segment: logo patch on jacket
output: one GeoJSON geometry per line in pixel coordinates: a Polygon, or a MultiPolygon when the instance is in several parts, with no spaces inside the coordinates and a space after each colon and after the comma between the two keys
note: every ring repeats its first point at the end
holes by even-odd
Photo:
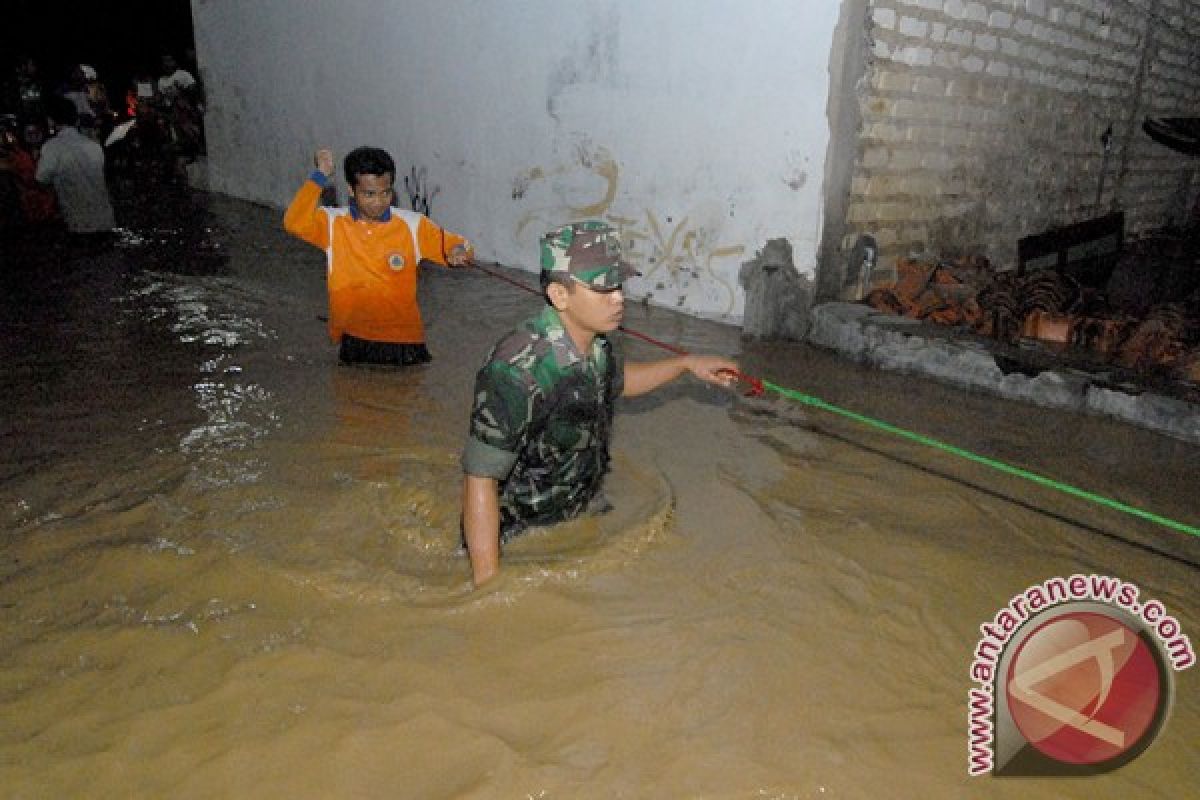
{"type": "Polygon", "coordinates": [[[406,261],[404,255],[399,253],[394,253],[388,256],[388,266],[394,271],[400,271],[404,269],[406,265],[406,261]]]}

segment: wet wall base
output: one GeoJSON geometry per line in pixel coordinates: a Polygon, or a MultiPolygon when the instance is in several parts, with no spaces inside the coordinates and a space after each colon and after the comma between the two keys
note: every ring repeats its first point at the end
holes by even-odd
{"type": "Polygon", "coordinates": [[[933,328],[916,320],[882,314],[863,304],[833,302],[814,307],[806,340],[817,346],[831,349],[855,360],[885,369],[925,375],[943,382],[1048,407],[1106,415],[1186,441],[1200,443],[1200,405],[1150,391],[1121,390],[1105,384],[1103,375],[1072,369],[1021,370],[1004,367],[1003,360],[983,342],[955,337],[952,332],[933,328]]]}

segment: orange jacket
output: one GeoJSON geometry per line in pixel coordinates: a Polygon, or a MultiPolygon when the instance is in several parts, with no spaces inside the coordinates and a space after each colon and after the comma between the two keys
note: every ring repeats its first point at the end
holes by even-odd
{"type": "Polygon", "coordinates": [[[328,331],[335,344],[345,333],[369,341],[396,343],[424,343],[424,331],[416,296],[418,263],[424,259],[445,265],[448,254],[457,246],[471,247],[462,236],[445,231],[422,214],[391,207],[385,220],[376,222],[358,218],[347,208],[319,207],[322,186],[308,179],[297,192],[284,216],[284,228],[291,233],[326,252],[329,305],[328,331]]]}

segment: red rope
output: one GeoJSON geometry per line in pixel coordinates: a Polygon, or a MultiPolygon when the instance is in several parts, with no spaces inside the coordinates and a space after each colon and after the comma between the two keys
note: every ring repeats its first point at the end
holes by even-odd
{"type": "MultiPolygon", "coordinates": [[[[690,355],[688,352],[678,347],[659,340],[622,325],[618,327],[622,332],[640,339],[650,344],[677,355],[684,356],[690,355]]],[[[744,394],[748,397],[762,396],[765,390],[762,380],[733,369],[733,374],[737,379],[750,387],[744,394]]],[[[500,273],[482,266],[479,262],[473,262],[476,268],[488,275],[510,284],[529,293],[537,295],[541,293],[517,281],[512,279],[500,273]]]]}
{"type": "Polygon", "coordinates": [[[476,260],[473,264],[473,266],[486,274],[505,282],[532,294],[538,295],[540,293],[533,289],[496,271],[486,268],[476,260]]]}

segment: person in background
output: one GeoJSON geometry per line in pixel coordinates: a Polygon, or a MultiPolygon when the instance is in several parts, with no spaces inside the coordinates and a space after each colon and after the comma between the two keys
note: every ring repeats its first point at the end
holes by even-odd
{"type": "Polygon", "coordinates": [[[132,118],[138,117],[143,111],[145,107],[154,103],[156,95],[156,83],[145,70],[139,70],[131,80],[126,92],[125,101],[125,109],[127,117],[132,118]]]}
{"type": "Polygon", "coordinates": [[[74,103],[62,97],[52,97],[48,102],[51,117],[56,129],[55,134],[43,144],[36,171],[36,181],[53,187],[67,230],[76,236],[100,239],[107,237],[115,226],[114,214],[105,177],[105,155],[100,145],[77,130],[78,116],[74,103]]]}
{"type": "Polygon", "coordinates": [[[170,107],[179,95],[184,93],[196,86],[196,79],[192,74],[178,65],[174,56],[168,54],[163,56],[161,61],[163,71],[157,82],[157,90],[164,107],[170,107]]]}
{"type": "Polygon", "coordinates": [[[35,182],[36,167],[33,157],[25,147],[19,134],[19,125],[14,115],[7,114],[0,118],[0,182],[4,199],[3,226],[9,232],[28,232],[56,218],[57,210],[53,191],[35,182]]]}
{"type": "Polygon", "coordinates": [[[0,89],[0,109],[16,115],[19,136],[26,151],[35,158],[46,134],[46,99],[50,96],[41,77],[37,62],[31,57],[23,54],[16,59],[14,69],[4,76],[3,85],[0,89]]]}
{"type": "Polygon", "coordinates": [[[115,115],[109,101],[106,87],[99,79],[98,74],[94,68],[88,65],[81,65],[80,70],[84,74],[87,98],[95,122],[94,135],[102,144],[115,123],[115,115]]]}
{"type": "Polygon", "coordinates": [[[334,171],[333,153],[325,148],[315,153],[316,169],[292,199],[283,220],[286,231],[326,251],[329,304],[328,330],[332,341],[338,345],[341,363],[408,365],[427,363],[432,359],[425,343],[424,327],[417,302],[418,265],[425,260],[449,266],[467,266],[474,256],[470,244],[462,236],[446,231],[423,214],[394,207],[395,163],[385,150],[362,146],[346,155],[343,166],[350,199],[349,207],[323,207],[319,203],[323,190],[330,184],[334,171]]]}
{"type": "Polygon", "coordinates": [[[80,64],[73,68],[64,85],[61,94],[75,106],[78,119],[78,128],[95,138],[94,134],[96,119],[96,114],[92,104],[88,89],[89,76],[93,81],[96,77],[95,70],[87,65],[80,64]]]}
{"type": "Polygon", "coordinates": [[[546,301],[542,312],[499,341],[477,374],[468,438],[463,453],[463,535],[476,587],[498,573],[501,545],[531,526],[550,525],[584,513],[605,511],[607,504],[600,491],[607,469],[615,397],[645,394],[687,372],[704,381],[725,387],[734,384],[739,374],[735,362],[716,356],[685,355],[646,363],[625,363],[611,334],[621,325],[624,308],[623,281],[635,272],[623,259],[616,231],[599,220],[566,224],[541,239],[541,282],[546,301]]]}
{"type": "Polygon", "coordinates": [[[177,161],[176,170],[182,174],[186,163],[193,161],[203,151],[203,136],[202,127],[203,111],[200,102],[200,87],[192,73],[178,65],[173,55],[162,56],[163,75],[157,81],[157,105],[169,129],[173,155],[177,161]]]}

